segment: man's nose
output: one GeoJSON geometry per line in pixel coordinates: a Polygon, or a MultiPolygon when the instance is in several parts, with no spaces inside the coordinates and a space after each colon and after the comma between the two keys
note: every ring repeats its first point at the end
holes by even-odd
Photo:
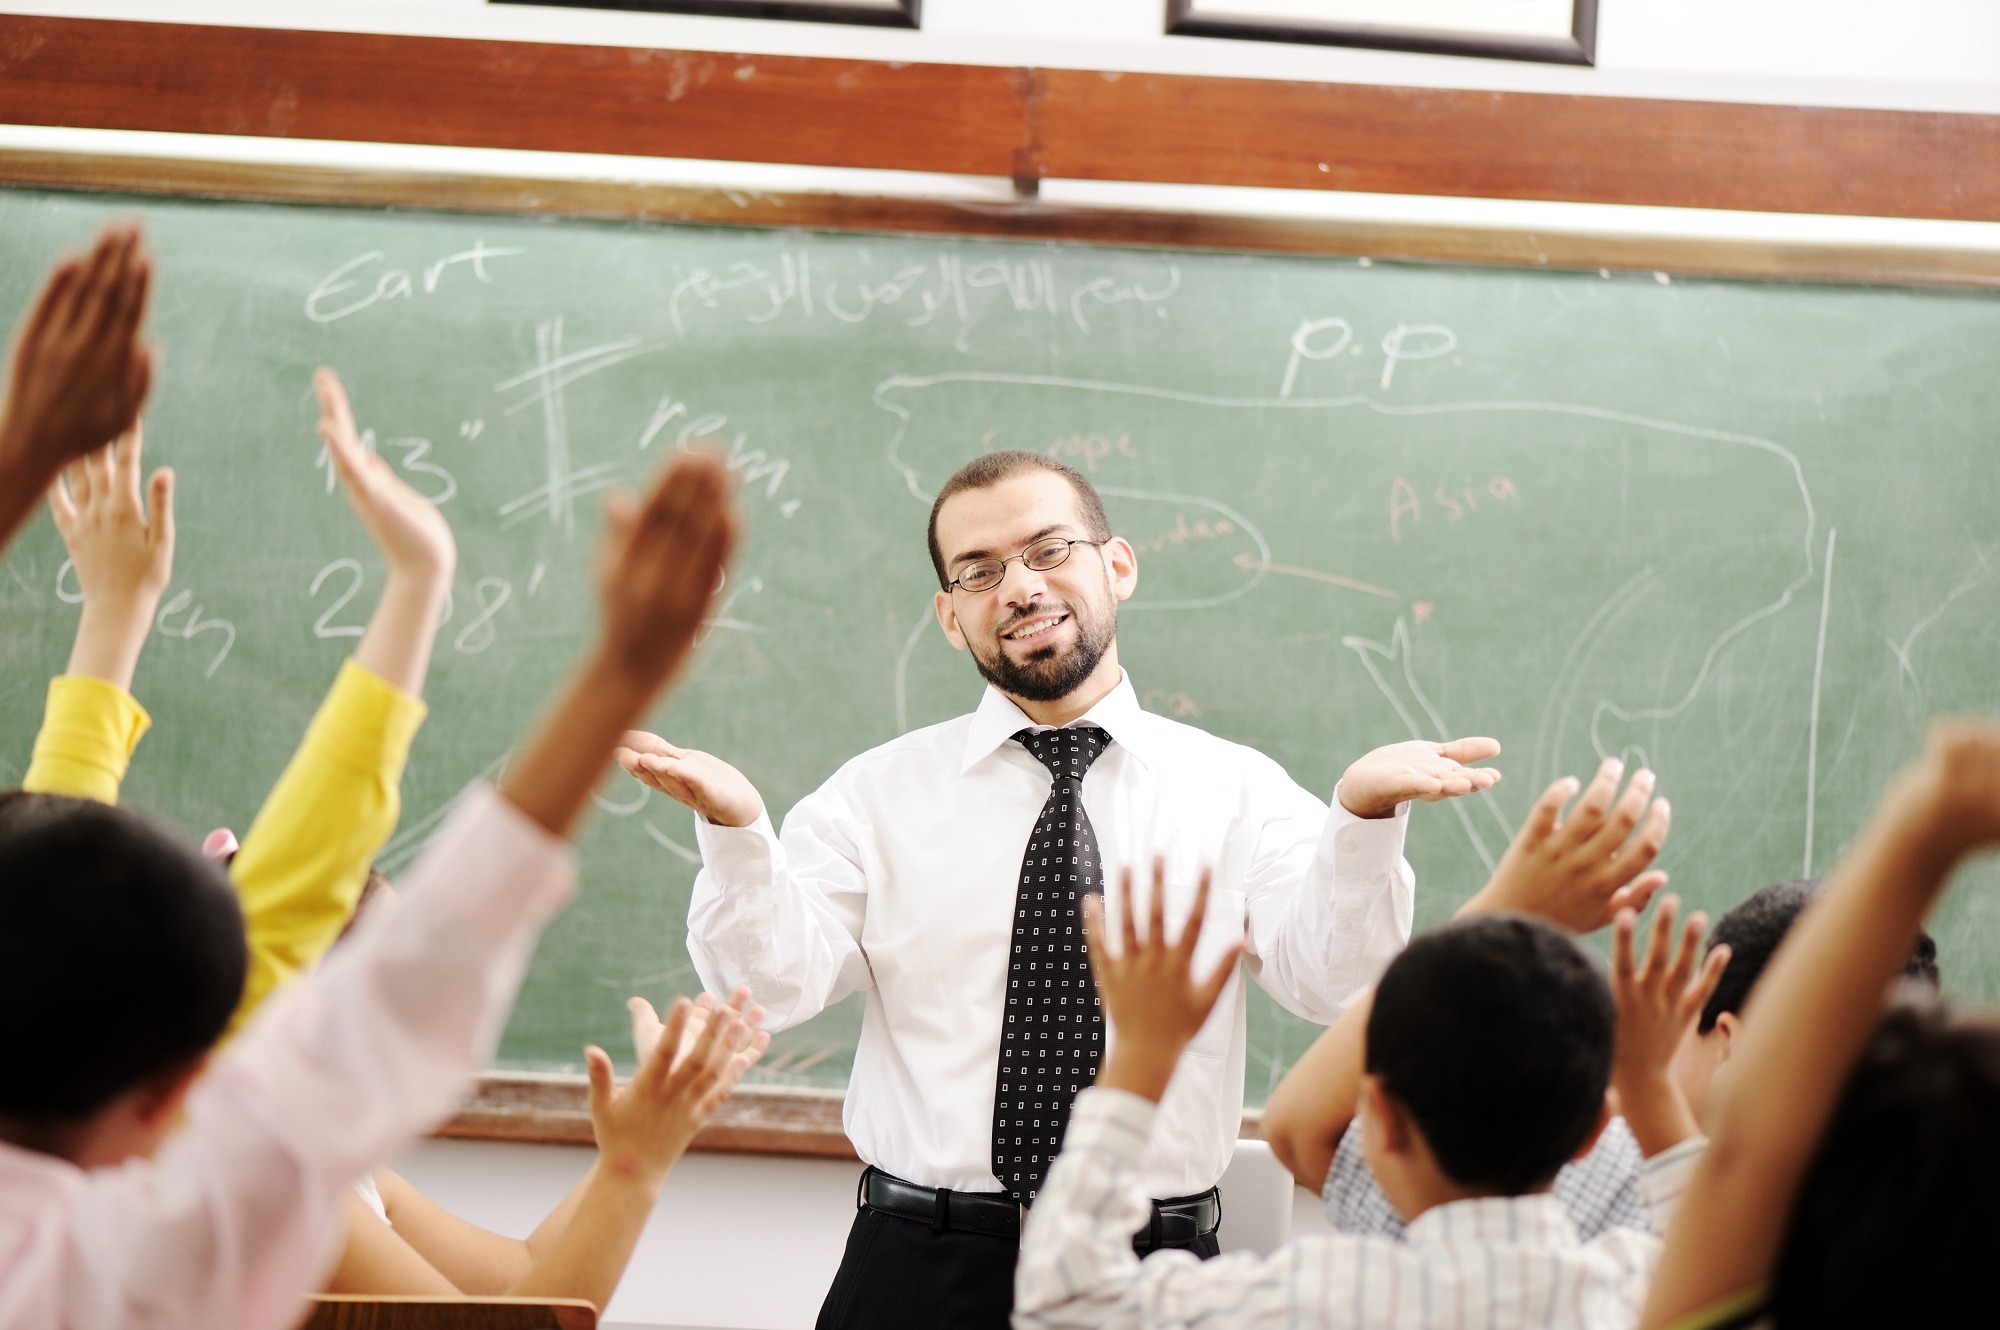
{"type": "Polygon", "coordinates": [[[1006,565],[998,594],[1004,604],[1016,608],[1033,604],[1046,596],[1048,585],[1045,574],[1028,568],[1024,560],[1016,560],[1006,565]]]}

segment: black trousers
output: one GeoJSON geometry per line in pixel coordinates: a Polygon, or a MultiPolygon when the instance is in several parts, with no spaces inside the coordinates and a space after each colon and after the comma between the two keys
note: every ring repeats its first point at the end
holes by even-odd
{"type": "MultiPolygon", "coordinates": [[[[941,1230],[929,1224],[865,1209],[857,1213],[838,1273],[822,1307],[816,1330],[1008,1330],[1019,1241],[954,1230],[941,1230]]],[[[1183,1246],[1205,1259],[1220,1253],[1213,1233],[1183,1246]]]]}

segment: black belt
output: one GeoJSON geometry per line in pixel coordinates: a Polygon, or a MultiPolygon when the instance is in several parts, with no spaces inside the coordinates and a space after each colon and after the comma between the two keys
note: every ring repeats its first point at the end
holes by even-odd
{"type": "MultiPolygon", "coordinates": [[[[862,1174],[857,1195],[857,1207],[925,1223],[939,1229],[969,1232],[1018,1241],[1025,1209],[1003,1192],[963,1192],[930,1188],[910,1183],[870,1166],[862,1174]]],[[[1149,1225],[1134,1240],[1141,1254],[1164,1247],[1182,1247],[1216,1232],[1221,1218],[1219,1189],[1192,1196],[1154,1201],[1149,1225]]]]}

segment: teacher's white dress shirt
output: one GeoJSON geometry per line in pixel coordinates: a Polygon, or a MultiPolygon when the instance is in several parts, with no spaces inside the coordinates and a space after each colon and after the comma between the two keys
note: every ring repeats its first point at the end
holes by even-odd
{"type": "MultiPolygon", "coordinates": [[[[999,1191],[990,1163],[992,1116],[1018,877],[1027,842],[1052,785],[1049,772],[1011,736],[1036,726],[1006,696],[989,687],[975,713],[912,732],[853,759],[791,811],[779,836],[766,816],[746,829],[695,822],[704,864],[690,901],[688,947],[699,975],[712,992],[750,984],[775,1030],[804,1021],[850,993],[866,991],[865,1014],[843,1118],[862,1160],[917,1184],[966,1191],[999,1191]]],[[[1408,807],[1389,819],[1363,820],[1308,793],[1266,755],[1142,710],[1128,678],[1074,724],[1101,726],[1113,740],[1083,780],[1082,798],[1111,881],[1121,865],[1166,856],[1169,926],[1185,920],[1200,867],[1214,867],[1210,912],[1196,958],[1199,971],[1234,940],[1247,939],[1245,969],[1288,1010],[1327,1024],[1405,945],[1413,919],[1414,877],[1402,854],[1408,807]]],[[[1246,992],[1238,975],[1193,1045],[1165,1098],[1144,1183],[1155,1197],[1190,1195],[1216,1184],[1240,1127],[1246,1048],[1246,992]]],[[[1135,871],[1143,905],[1150,874],[1135,871]]]]}
{"type": "Polygon", "coordinates": [[[184,1120],[156,1156],[90,1172],[50,1155],[0,1143],[0,1330],[286,1330],[305,1313],[304,1299],[340,1251],[342,1203],[354,1180],[450,1114],[495,1043],[542,926],[573,889],[572,852],[496,794],[485,789],[465,799],[404,883],[401,909],[370,920],[313,975],[274,997],[194,1088],[184,1120]]]}

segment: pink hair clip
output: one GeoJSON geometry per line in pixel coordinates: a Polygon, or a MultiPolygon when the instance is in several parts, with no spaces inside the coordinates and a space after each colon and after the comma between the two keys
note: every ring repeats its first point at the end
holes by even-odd
{"type": "Polygon", "coordinates": [[[239,850],[239,841],[229,828],[215,828],[202,841],[201,851],[204,857],[212,861],[225,862],[239,850]]]}

